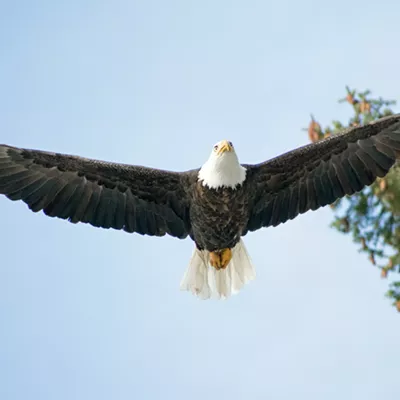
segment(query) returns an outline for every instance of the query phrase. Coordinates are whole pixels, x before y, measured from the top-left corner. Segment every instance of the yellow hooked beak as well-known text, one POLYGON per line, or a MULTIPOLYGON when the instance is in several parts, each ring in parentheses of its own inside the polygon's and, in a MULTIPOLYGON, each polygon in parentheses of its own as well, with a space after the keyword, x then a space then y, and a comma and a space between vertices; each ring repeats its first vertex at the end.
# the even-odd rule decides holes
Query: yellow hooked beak
POLYGON ((221 144, 217 152, 218 155, 222 155, 225 151, 231 152, 233 149, 232 145, 226 140, 224 140, 221 144))

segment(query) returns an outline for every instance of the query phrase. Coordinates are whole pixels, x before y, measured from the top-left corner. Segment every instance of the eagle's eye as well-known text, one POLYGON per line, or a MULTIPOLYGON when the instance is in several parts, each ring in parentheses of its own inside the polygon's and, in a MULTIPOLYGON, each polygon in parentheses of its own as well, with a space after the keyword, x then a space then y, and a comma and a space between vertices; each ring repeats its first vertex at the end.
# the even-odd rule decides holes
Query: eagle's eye
POLYGON ((215 145, 214 147, 214 151, 217 151, 218 149, 218 145, 215 145))
POLYGON ((232 148, 233 147, 233 143, 231 142, 229 142, 229 144, 232 148))

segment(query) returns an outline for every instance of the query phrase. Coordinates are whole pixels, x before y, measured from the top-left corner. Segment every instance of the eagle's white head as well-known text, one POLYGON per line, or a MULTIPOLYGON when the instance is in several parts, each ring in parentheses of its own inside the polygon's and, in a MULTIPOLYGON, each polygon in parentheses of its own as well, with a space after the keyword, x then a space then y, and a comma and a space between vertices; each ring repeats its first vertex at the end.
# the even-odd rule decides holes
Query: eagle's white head
POLYGON ((223 187, 235 187, 243 183, 246 177, 246 169, 240 165, 237 155, 231 141, 223 140, 215 144, 209 158, 199 171, 198 178, 204 186, 208 186, 210 188, 217 189, 223 187))

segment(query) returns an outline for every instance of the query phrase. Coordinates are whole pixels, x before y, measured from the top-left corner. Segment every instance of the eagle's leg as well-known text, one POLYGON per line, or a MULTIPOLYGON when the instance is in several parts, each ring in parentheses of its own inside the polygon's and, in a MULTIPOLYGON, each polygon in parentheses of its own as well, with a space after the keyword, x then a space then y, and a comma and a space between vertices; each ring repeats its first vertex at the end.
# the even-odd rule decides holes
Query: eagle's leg
POLYGON ((225 249, 214 251, 215 252, 210 252, 209 259, 211 266, 212 266, 218 270, 221 269, 225 269, 228 265, 232 257, 232 252, 230 248, 225 248, 225 249))

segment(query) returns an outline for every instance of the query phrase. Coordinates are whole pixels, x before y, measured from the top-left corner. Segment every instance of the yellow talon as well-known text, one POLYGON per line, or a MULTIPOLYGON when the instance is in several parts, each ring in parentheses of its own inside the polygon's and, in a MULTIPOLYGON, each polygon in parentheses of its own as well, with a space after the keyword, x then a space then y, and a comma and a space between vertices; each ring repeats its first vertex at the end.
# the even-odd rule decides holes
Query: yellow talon
POLYGON ((214 252, 210 252, 209 260, 211 265, 212 266, 218 270, 221 269, 225 269, 228 265, 232 257, 232 252, 230 248, 225 248, 227 249, 218 250, 214 252))

